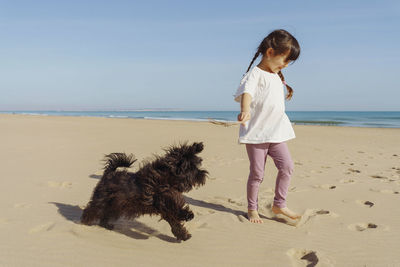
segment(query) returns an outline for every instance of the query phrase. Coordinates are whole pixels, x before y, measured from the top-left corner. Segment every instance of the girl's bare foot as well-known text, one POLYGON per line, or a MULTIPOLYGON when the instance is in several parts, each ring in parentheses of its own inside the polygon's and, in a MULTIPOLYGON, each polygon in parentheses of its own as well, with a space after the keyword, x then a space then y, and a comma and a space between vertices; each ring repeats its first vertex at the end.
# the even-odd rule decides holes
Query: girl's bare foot
POLYGON ((255 223, 263 223, 263 222, 259 216, 258 211, 256 210, 248 210, 248 218, 250 222, 255 223))
POLYGON ((292 219, 298 219, 302 216, 295 213, 286 207, 282 208, 281 208, 274 206, 272 208, 273 213, 278 214, 282 214, 292 219))

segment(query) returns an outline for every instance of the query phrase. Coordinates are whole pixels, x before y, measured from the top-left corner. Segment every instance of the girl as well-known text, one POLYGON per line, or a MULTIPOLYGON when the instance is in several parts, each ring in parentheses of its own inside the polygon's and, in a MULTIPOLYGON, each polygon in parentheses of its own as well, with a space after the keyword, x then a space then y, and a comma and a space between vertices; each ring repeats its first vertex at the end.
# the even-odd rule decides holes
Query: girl
POLYGON ((258 194, 259 186, 263 179, 265 164, 268 155, 272 157, 276 166, 279 170, 276 181, 275 194, 272 210, 275 214, 282 214, 294 219, 302 217, 289 210, 286 206, 286 197, 294 165, 285 141, 295 138, 294 132, 285 110, 283 86, 285 85, 288 92, 285 99, 290 99, 293 94, 292 88, 287 85, 281 70, 297 59, 300 53, 300 48, 298 42, 291 34, 284 30, 274 30, 261 43, 248 68, 246 73, 242 79, 235 95, 235 100, 241 104, 241 111, 237 119, 241 123, 238 143, 245 144, 250 163, 250 172, 247 183, 248 217, 251 223, 263 223, 258 214, 258 194), (261 54, 262 58, 259 64, 250 70, 253 63, 261 54))

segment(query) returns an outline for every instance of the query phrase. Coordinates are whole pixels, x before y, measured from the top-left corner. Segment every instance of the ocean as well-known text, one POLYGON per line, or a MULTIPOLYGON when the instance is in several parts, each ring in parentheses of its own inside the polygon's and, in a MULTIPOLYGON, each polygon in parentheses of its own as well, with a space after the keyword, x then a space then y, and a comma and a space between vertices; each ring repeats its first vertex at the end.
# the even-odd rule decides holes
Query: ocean
MULTIPOLYGON (((292 123, 303 125, 316 125, 339 126, 361 127, 384 128, 400 128, 400 111, 386 111, 384 112, 366 111, 286 111, 287 114, 292 123)), ((55 116, 82 116, 97 117, 118 118, 141 119, 170 120, 205 121, 211 119, 223 121, 236 121, 238 111, 170 111, 151 110, 147 111, 0 111, 0 114, 21 114, 32 115, 55 116)))

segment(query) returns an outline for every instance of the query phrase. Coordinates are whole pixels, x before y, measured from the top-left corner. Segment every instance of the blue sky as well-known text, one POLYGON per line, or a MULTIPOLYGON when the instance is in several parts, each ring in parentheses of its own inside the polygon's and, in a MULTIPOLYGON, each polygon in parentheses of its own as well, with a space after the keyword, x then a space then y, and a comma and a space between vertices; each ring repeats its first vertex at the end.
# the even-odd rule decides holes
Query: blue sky
POLYGON ((287 81, 294 89, 294 98, 285 104, 288 110, 400 110, 400 89, 397 77, 400 72, 400 1, 306 1, 101 1, 17 1, 0 1, 0 110, 100 110, 162 108, 172 108, 188 110, 238 110, 232 96, 260 41, 271 31, 278 28, 286 29, 296 37, 302 48, 300 59, 283 71, 287 81))

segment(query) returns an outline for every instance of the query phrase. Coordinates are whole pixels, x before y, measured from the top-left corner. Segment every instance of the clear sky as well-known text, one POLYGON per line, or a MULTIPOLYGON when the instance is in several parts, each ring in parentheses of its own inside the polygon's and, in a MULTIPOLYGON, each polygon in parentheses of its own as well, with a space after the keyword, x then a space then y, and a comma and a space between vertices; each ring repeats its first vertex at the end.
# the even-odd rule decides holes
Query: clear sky
POLYGON ((188 110, 238 110, 238 104, 233 101, 233 95, 241 78, 261 41, 270 31, 279 28, 286 29, 296 37, 301 46, 301 54, 298 60, 283 71, 287 81, 294 89, 293 99, 285 104, 288 110, 400 110, 400 66, 400 1, 341 0, 335 1, 251 1, 247 0, 211 1, 172 1, 108 1, 98 0, 40 1, 0 1, 0 110, 100 110, 162 108, 172 108, 188 110))

